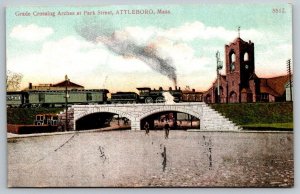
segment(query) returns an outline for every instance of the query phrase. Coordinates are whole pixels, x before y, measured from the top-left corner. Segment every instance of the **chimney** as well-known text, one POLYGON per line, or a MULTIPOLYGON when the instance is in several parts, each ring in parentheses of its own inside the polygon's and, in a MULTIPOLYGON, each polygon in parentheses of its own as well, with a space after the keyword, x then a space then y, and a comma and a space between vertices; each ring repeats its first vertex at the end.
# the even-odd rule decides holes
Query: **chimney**
POLYGON ((161 87, 159 87, 159 91, 162 91, 164 89, 161 87))
POLYGON ((179 89, 180 90, 181 90, 180 86, 179 89))
POLYGON ((195 92, 195 89, 192 89, 192 92, 195 92))
POLYGON ((27 88, 32 89, 32 83, 29 83, 29 87, 27 88))
POLYGON ((175 86, 175 90, 177 90, 177 86, 175 86))
POLYGON ((169 87, 169 91, 172 91, 172 87, 169 87))

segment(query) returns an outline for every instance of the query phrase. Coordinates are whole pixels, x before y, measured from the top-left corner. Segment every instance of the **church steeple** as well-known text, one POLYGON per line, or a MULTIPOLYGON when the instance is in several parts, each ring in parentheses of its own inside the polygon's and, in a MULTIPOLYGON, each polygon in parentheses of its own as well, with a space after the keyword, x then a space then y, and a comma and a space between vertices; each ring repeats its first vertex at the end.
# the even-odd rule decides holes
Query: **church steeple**
MULTIPOLYGON (((250 42, 246 42, 240 38, 240 27, 238 27, 238 36, 233 42, 228 45, 225 45, 226 73, 226 80, 228 83, 228 92, 229 96, 236 96, 239 102, 241 101, 241 93, 242 89, 249 89, 249 80, 251 76, 255 73, 254 56, 254 43, 250 42)), ((231 102, 233 100, 228 100, 231 102)))

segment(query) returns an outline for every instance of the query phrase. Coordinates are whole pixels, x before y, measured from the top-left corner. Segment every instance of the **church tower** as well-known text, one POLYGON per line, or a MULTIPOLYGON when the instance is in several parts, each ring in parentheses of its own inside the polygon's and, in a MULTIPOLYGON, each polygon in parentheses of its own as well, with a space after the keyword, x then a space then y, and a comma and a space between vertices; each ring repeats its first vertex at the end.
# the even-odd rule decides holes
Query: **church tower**
POLYGON ((227 94, 228 102, 241 102, 241 93, 244 92, 251 93, 249 86, 250 77, 254 74, 255 70, 254 61, 254 43, 250 42, 252 41, 246 42, 240 38, 240 32, 239 35, 233 42, 228 45, 225 45, 226 70, 227 90, 227 94))

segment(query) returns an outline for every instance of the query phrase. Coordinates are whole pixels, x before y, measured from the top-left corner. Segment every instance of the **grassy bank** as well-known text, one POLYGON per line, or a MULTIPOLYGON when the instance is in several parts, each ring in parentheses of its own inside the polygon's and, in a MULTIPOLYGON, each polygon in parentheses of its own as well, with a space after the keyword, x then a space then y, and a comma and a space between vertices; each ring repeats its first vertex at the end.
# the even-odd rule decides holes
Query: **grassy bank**
POLYGON ((251 128, 261 128, 266 127, 277 128, 281 128, 292 129, 293 127, 293 123, 259 123, 255 124, 247 124, 243 125, 244 127, 251 128))
POLYGON ((64 109, 62 108, 7 108, 7 123, 12 124, 33 124, 35 117, 35 115, 39 114, 48 113, 58 113, 64 109))
POLYGON ((293 103, 287 102, 283 102, 281 103, 246 103, 224 104, 211 104, 210 106, 224 115, 237 124, 247 128, 278 128, 278 129, 282 128, 286 128, 293 129, 293 103))

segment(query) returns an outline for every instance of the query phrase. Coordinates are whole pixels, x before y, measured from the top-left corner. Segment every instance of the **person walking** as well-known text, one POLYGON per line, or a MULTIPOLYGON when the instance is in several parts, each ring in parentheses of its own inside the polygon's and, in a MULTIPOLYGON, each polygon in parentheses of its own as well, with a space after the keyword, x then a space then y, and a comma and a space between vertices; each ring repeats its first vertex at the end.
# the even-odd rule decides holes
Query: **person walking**
POLYGON ((144 126, 145 131, 145 135, 149 135, 149 123, 147 121, 144 126))
POLYGON ((165 131, 165 139, 168 139, 170 127, 171 126, 167 123, 169 122, 167 122, 164 127, 165 131))

